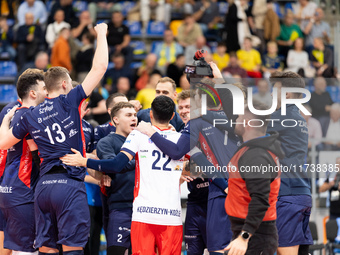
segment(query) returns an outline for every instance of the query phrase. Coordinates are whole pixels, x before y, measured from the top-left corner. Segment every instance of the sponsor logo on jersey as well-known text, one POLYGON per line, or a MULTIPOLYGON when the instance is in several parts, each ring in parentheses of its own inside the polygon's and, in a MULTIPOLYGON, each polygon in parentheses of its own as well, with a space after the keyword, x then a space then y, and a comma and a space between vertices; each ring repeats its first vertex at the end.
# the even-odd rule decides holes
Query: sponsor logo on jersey
POLYGON ((40 132, 40 130, 36 130, 32 131, 32 134, 35 134, 40 132))
POLYGON ((68 118, 69 120, 71 116, 68 116, 67 118, 61 121, 62 124, 68 120, 68 118))
POLYGON ((39 114, 43 114, 47 112, 52 111, 54 107, 53 106, 53 105, 49 106, 45 106, 40 108, 39 110, 39 114))
POLYGON ((0 186, 0 193, 12 193, 12 189, 13 189, 10 185, 9 187, 7 186, 0 186))
POLYGON ((175 169, 173 170, 178 171, 182 171, 182 167, 181 169, 180 165, 176 165, 175 169))
POLYGON ((73 121, 72 121, 63 127, 66 129, 72 126, 74 123, 73 121))
POLYGON ((71 129, 69 133, 69 138, 73 137, 75 135, 79 132, 74 129, 71 129))

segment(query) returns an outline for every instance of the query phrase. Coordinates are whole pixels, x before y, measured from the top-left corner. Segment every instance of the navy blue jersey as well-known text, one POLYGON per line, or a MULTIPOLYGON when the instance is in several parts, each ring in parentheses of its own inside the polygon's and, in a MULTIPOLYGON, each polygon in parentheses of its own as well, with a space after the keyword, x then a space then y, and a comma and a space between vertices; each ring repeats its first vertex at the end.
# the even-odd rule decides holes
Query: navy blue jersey
MULTIPOLYGON (((8 150, 7 161, 0 189, 0 206, 3 208, 7 208, 32 202, 34 201, 34 191, 39 175, 39 171, 33 160, 31 152, 27 142, 28 139, 32 138, 28 135, 8 150)), ((19 122, 21 118, 29 109, 27 108, 19 108, 16 112, 11 122, 11 127, 19 122)))
MULTIPOLYGON (((190 147, 192 148, 199 144, 202 151, 206 156, 211 163, 216 166, 216 165, 220 166, 222 170, 225 169, 224 173, 227 178, 227 167, 229 161, 237 150, 241 143, 238 137, 231 131, 227 131, 223 132, 208 122, 200 118, 190 121, 185 129, 188 129, 190 133, 190 147)), ((224 191, 212 182, 209 186, 209 199, 211 199, 220 196, 224 196, 226 195, 224 191)), ((222 110, 219 114, 223 114, 222 110)), ((216 177, 211 175, 208 177, 216 177)))
MULTIPOLYGON (((106 188, 107 193, 108 197, 108 204, 110 210, 116 209, 127 208, 131 208, 134 197, 135 171, 135 160, 131 160, 125 167, 123 171, 126 173, 112 174, 107 174, 112 178, 111 186, 106 188)), ((113 158, 120 152, 121 148, 125 141, 126 137, 116 134, 109 134, 109 135, 100 140, 97 147, 97 154, 100 159, 109 159, 113 158)))
POLYGON ((110 122, 97 126, 94 130, 94 138, 93 149, 96 149, 98 143, 100 139, 107 136, 108 135, 116 132, 116 127, 110 122))
MULTIPOLYGON (((174 117, 170 120, 170 124, 173 125, 177 132, 181 131, 184 127, 184 124, 179 115, 176 111, 174 117)), ((150 108, 138 111, 137 115, 138 121, 138 122, 143 121, 147 122, 151 122, 150 119, 150 108)))
POLYGON ((188 198, 187 203, 190 204, 206 204, 208 199, 209 185, 209 180, 207 179, 196 178, 195 180, 188 183, 187 182, 188 190, 191 192, 188 194, 188 198))
POLYGON ((94 129, 90 123, 83 119, 82 122, 82 126, 84 134, 86 146, 86 151, 87 153, 91 153, 93 151, 94 133, 94 129))
POLYGON ((66 95, 61 95, 55 98, 46 98, 45 101, 34 108, 30 108, 17 124, 13 126, 13 135, 19 139, 23 139, 29 132, 37 145, 42 162, 40 168, 40 175, 42 176, 48 172, 54 166, 58 166, 62 165, 67 171, 70 177, 84 180, 86 168, 82 167, 74 167, 63 164, 59 158, 67 154, 72 153, 71 148, 78 149, 84 156, 86 148, 84 134, 82 128, 81 113, 81 104, 87 97, 81 85, 78 85, 66 95))
MULTIPOLYGON (((1 124, 3 119, 6 114, 14 107, 19 107, 21 106, 21 102, 18 100, 14 102, 12 102, 8 104, 1 110, 0 115, 0 126, 1 124)), ((0 181, 1 181, 3 173, 5 168, 7 155, 7 150, 0 150, 0 181)))
POLYGON ((300 171, 300 166, 304 166, 308 150, 308 132, 307 123, 300 113, 299 109, 294 105, 288 105, 286 114, 285 116, 281 114, 281 108, 272 114, 271 119, 279 120, 272 123, 274 124, 268 123, 267 132, 274 131, 279 132, 279 137, 278 139, 281 143, 281 147, 285 154, 285 158, 281 159, 280 162, 283 167, 288 167, 288 169, 292 169, 290 172, 282 171, 281 178, 281 183, 279 196, 290 195, 311 195, 311 190, 310 181, 308 177, 307 171, 300 171), (296 121, 297 125, 293 127, 292 122, 287 121, 286 125, 291 125, 291 127, 285 127, 281 125, 281 122, 287 119, 291 119, 296 121), (298 171, 293 170, 294 165, 298 171))

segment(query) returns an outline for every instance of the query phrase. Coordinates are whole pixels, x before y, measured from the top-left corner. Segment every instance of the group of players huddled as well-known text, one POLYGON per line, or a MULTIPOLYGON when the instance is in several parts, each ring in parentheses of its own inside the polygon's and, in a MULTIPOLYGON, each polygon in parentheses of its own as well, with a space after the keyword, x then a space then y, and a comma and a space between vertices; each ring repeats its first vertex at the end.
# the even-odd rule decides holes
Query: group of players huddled
MULTIPOLYGON (((308 148, 308 133, 305 125, 287 128, 276 125, 269 126, 241 125, 252 119, 264 120, 270 116, 258 116, 250 111, 245 103, 244 115, 234 115, 232 94, 226 89, 214 89, 214 85, 224 83, 221 73, 214 63, 208 63, 213 71, 214 79, 191 80, 191 91, 183 91, 177 97, 178 115, 174 101, 176 97, 176 84, 168 77, 163 78, 157 83, 156 96, 150 109, 139 111, 124 95, 116 94, 108 98, 107 106, 112 122, 96 127, 96 133, 88 122, 82 120, 86 106, 84 102, 102 78, 108 66, 107 25, 102 23, 96 26, 97 44, 92 67, 82 84, 74 86, 67 70, 60 67, 53 67, 44 72, 34 69, 28 69, 18 78, 17 89, 20 101, 8 104, 0 114, 0 173, 1 177, 0 196, 0 233, 3 244, 0 254, 82 255, 89 238, 90 228, 90 215, 84 181, 86 172, 105 186, 104 223, 108 255, 133 254, 147 255, 158 254, 162 255, 181 254, 183 235, 180 185, 186 181, 189 191, 184 231, 187 255, 202 255, 207 248, 210 254, 222 254, 226 251, 231 255, 284 254, 293 255, 308 254, 308 245, 313 243, 308 224, 311 211, 311 199, 310 182, 305 172, 293 173, 268 172, 264 174, 239 171, 242 166, 281 165, 303 165, 308 148), (225 173, 194 171, 199 168, 225 166, 236 171, 225 173), (203 94, 207 94, 207 115, 199 114, 203 94), (235 126, 212 124, 216 118, 235 122, 235 126)), ((303 80, 294 72, 274 73, 271 78, 278 91, 283 87, 304 87, 303 80)), ((284 117, 305 123, 296 105, 288 105, 286 116, 281 116, 279 99, 277 108, 270 118, 282 120, 284 117)), ((300 98, 300 93, 287 93, 286 98, 300 98)), ((266 109, 261 103, 254 102, 255 109, 266 109)))

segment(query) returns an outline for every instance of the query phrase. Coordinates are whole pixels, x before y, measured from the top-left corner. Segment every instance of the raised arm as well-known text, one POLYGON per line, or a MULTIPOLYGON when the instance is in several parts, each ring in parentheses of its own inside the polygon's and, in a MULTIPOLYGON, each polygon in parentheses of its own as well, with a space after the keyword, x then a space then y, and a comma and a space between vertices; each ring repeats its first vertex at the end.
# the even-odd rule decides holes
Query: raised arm
POLYGON ((97 33, 97 47, 94 55, 92 67, 82 84, 85 93, 88 97, 100 81, 105 73, 107 69, 108 65, 108 47, 106 33, 107 35, 107 24, 103 23, 96 25, 95 30, 97 33))

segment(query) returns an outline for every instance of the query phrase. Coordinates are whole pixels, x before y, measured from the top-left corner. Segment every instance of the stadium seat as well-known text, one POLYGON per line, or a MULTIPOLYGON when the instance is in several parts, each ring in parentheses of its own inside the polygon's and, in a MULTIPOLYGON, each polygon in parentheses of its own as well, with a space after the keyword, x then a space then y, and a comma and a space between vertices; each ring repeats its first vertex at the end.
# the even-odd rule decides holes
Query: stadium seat
POLYGON ((326 245, 327 249, 330 252, 327 254, 334 255, 334 250, 335 248, 339 249, 340 248, 340 244, 336 244, 335 241, 335 239, 337 236, 338 227, 337 222, 336 220, 328 220, 326 223, 326 231, 327 241, 328 241, 326 245))
POLYGON ((229 4, 226 2, 218 2, 220 16, 224 17, 226 14, 227 13, 229 4))
POLYGON ((273 4, 273 8, 277 15, 278 15, 279 19, 282 19, 284 16, 281 11, 280 5, 277 3, 271 3, 273 4))
POLYGON ((74 1, 73 4, 73 8, 76 12, 78 17, 80 14, 80 13, 88 9, 88 6, 86 1, 74 1))
POLYGON ((48 13, 50 13, 53 5, 55 2, 54 0, 48 0, 45 5, 46 5, 46 10, 47 8, 48 13))
POLYGON ((129 32, 132 37, 137 37, 142 35, 142 31, 141 31, 142 29, 141 24, 140 22, 132 21, 124 21, 123 23, 129 28, 129 32))
POLYGON ((166 28, 166 27, 164 22, 150 21, 148 24, 147 28, 147 32, 146 32, 148 37, 163 37, 163 34, 166 28))
POLYGON ((173 33, 175 37, 176 37, 178 33, 178 29, 181 25, 184 22, 181 20, 175 20, 171 21, 171 22, 169 26, 170 29, 173 33))
POLYGON ((312 221, 309 222, 309 227, 311 232, 314 243, 314 244, 309 246, 309 252, 313 255, 314 253, 314 251, 319 251, 321 255, 322 250, 326 247, 325 246, 323 243, 318 243, 318 235, 316 223, 312 221))
POLYGON ((130 68, 133 69, 138 69, 141 65, 142 67, 142 62, 133 62, 130 64, 130 68))
POLYGON ((125 17, 128 13, 136 4, 136 2, 132 1, 122 1, 121 3, 120 1, 121 7, 121 11, 124 16, 125 17))
POLYGON ((6 104, 10 102, 16 101, 18 99, 16 87, 15 85, 6 84, 4 85, 0 85, 0 104, 6 104))
POLYGON ((218 45, 219 44, 215 41, 211 41, 207 43, 210 49, 211 49, 211 53, 215 53, 218 45))
POLYGON ((112 69, 110 68, 114 68, 114 66, 115 66, 113 62, 109 62, 108 65, 107 70, 112 69))
POLYGON ((134 48, 133 55, 135 60, 143 60, 146 56, 146 46, 144 42, 142 41, 131 41, 130 44, 131 47, 134 48))
POLYGON ((17 74, 17 66, 15 62, 11 61, 1 61, 0 64, 0 81, 4 82, 5 81, 14 83, 15 78, 17 74))

